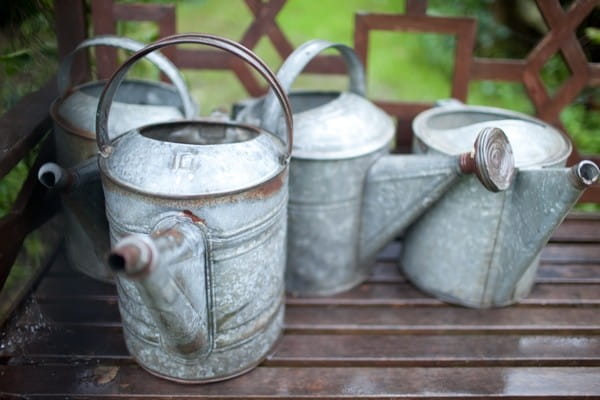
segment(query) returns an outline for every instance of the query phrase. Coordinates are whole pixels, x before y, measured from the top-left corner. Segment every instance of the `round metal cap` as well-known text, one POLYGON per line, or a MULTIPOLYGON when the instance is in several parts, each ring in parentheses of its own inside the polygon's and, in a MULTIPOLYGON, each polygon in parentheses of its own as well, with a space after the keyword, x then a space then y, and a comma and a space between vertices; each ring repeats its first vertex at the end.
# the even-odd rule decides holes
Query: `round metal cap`
POLYGON ((511 146, 506 135, 501 129, 492 127, 482 129, 479 134, 475 142, 475 151, 474 155, 475 165, 475 172, 482 184, 489 190, 493 192, 497 192, 505 190, 510 186, 515 176, 515 162, 511 146))

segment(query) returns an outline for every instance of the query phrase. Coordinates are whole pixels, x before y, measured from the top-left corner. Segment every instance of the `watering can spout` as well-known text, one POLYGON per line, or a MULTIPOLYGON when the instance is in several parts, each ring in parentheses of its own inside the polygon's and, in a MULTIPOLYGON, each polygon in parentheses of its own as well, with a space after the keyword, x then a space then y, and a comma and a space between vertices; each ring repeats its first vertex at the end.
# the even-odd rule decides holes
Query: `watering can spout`
POLYGON ((512 150, 504 132, 497 128, 489 127, 481 130, 475 142, 473 151, 456 156, 388 155, 379 159, 370 168, 363 193, 363 203, 359 252, 361 263, 370 262, 379 250, 396 236, 449 190, 463 174, 475 174, 483 186, 491 192, 500 192, 509 188, 515 176, 512 150))
POLYGON ((571 181, 575 188, 579 189, 584 190, 598 181, 600 174, 600 169, 593 161, 585 160, 580 162, 571 168, 571 181))
POLYGON ((99 170, 96 157, 92 157, 71 168, 65 168, 55 163, 51 162, 42 165, 38 172, 38 180, 45 186, 50 189, 59 189, 65 192, 70 192, 87 183, 99 180, 100 178, 99 170))
POLYGON ((190 219, 170 218, 168 222, 163 222, 149 235, 132 235, 122 238, 113 248, 107 260, 109 267, 121 278, 131 281, 137 288, 142 299, 149 309, 160 331, 162 345, 170 352, 183 357, 193 357, 210 352, 212 346, 211 341, 206 303, 206 278, 204 273, 205 257, 205 246, 202 232, 190 219), (190 262, 198 265, 190 266, 190 262))
POLYGON ((525 273, 533 269, 528 267, 536 262, 537 254, 563 220, 584 191, 598 180, 600 171, 596 164, 588 160, 582 161, 570 168, 540 168, 520 170, 511 189, 507 192, 503 207, 505 211, 504 217, 499 221, 497 241, 493 251, 496 256, 490 259, 492 270, 484 297, 492 304, 501 304, 503 299, 510 298, 514 290, 519 290, 521 279, 527 280, 525 273))

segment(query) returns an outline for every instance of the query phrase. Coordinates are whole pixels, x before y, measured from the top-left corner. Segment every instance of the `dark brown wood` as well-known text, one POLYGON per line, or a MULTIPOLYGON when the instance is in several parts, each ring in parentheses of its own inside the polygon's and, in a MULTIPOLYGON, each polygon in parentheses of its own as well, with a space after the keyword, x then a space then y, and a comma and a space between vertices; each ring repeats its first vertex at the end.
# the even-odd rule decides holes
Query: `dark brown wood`
POLYGON ((406 5, 406 14, 409 15, 423 15, 426 13, 428 4, 427 0, 407 0, 406 5))
MULTIPOLYGON (((152 21, 158 24, 160 37, 171 35, 176 33, 176 29, 175 6, 162 4, 130 4, 116 3, 112 0, 92 0, 92 14, 95 34, 116 34, 116 25, 117 21, 129 20, 130 21, 152 21)), ((116 50, 112 48, 108 48, 98 47, 96 51, 98 74, 99 78, 106 78, 110 77, 117 66, 116 50)), ((161 52, 173 61, 177 59, 177 49, 171 46, 163 49, 161 52)), ((161 76, 163 80, 167 80, 166 76, 161 76)))
POLYGON ((570 214, 552 235, 552 241, 555 242, 563 241, 568 242, 574 242, 578 241, 583 242, 600 242, 600 217, 593 214, 570 214))
POLYGON ((562 263, 568 264, 573 263, 585 263, 596 264, 600 263, 600 247, 597 243, 581 244, 555 243, 551 243, 542 250, 541 259, 544 262, 551 262, 555 264, 562 263))
POLYGON ((466 393, 511 398, 535 398, 568 395, 575 398, 600 395, 597 379, 600 373, 600 267, 599 256, 600 234, 594 227, 600 222, 599 216, 569 216, 545 250, 536 285, 530 296, 516 306, 490 310, 475 310, 445 304, 422 293, 403 279, 395 263, 402 245, 395 241, 381 252, 369 281, 345 293, 325 298, 288 298, 284 335, 275 349, 261 365, 249 374, 221 383, 196 386, 179 385, 152 377, 137 365, 127 352, 123 339, 114 287, 83 276, 65 266, 64 255, 59 255, 32 296, 34 307, 46 322, 39 328, 40 317, 34 312, 25 312, 13 319, 8 332, 29 332, 30 326, 38 326, 35 334, 22 336, 17 345, 0 347, 0 390, 30 397, 75 396, 116 398, 134 396, 149 398, 156 396, 259 398, 336 397, 395 398, 408 396, 462 398, 466 393), (114 378, 102 382, 107 370, 114 373, 114 378), (524 384, 533 379, 535 384, 524 384))
POLYGON ((131 365, 115 366, 116 377, 105 383, 97 383, 103 374, 96 364, 76 366, 0 366, 6 392, 22 393, 30 397, 39 396, 45 398, 73 395, 108 398, 118 398, 122 396, 142 396, 147 399, 168 396, 185 396, 189 398, 223 397, 248 398, 305 398, 309 392, 311 398, 363 398, 396 399, 401 392, 403 397, 422 398, 438 397, 463 399, 467 396, 491 396, 505 398, 579 398, 594 396, 598 390, 597 378, 600 371, 598 367, 567 368, 563 367, 447 368, 407 368, 327 367, 298 368, 282 367, 261 367, 236 379, 209 385, 185 385, 164 381, 150 375, 139 367, 131 365))
POLYGON ((48 131, 51 126, 51 120, 48 114, 49 107, 57 95, 55 79, 51 79, 45 86, 38 91, 26 95, 12 108, 0 117, 0 178, 5 176, 39 141, 48 131))
MULTIPOLYGON (((85 1, 81 0, 56 0, 54 3, 54 9, 55 27, 59 58, 62 59, 69 53, 82 41, 87 37, 87 23, 85 1)), ((71 79, 74 84, 80 83, 89 76, 89 58, 87 53, 82 52, 74 59, 71 71, 71 79)))
MULTIPOLYGON (((425 294, 404 281, 374 282, 370 281, 352 290, 338 295, 324 298, 307 298, 287 297, 286 304, 293 306, 305 305, 312 306, 350 305, 355 306, 384 306, 388 305, 399 307, 426 306, 445 306, 444 303, 425 294)), ((48 276, 42 283, 34 298, 42 303, 76 302, 80 300, 89 300, 109 303, 117 301, 117 296, 113 287, 102 283, 90 282, 85 278, 76 275, 72 277, 61 276, 57 277, 48 276)), ((582 306, 600 306, 600 300, 596 298, 596 291, 600 289, 598 281, 594 279, 587 281, 582 279, 578 282, 567 280, 562 282, 557 278, 549 282, 538 283, 526 300, 520 303, 529 306, 569 306, 575 304, 582 306), (559 283, 569 283, 569 285, 559 285, 559 283)), ((394 276, 402 277, 397 271, 394 276)))
POLYGON ((522 60, 494 60, 476 57, 473 60, 470 73, 471 79, 482 80, 490 80, 513 81, 520 82, 526 66, 526 63, 522 60))
POLYGON ((0 232, 8 233, 0 243, 0 290, 2 289, 25 239, 28 234, 39 227, 52 217, 58 211, 59 202, 57 193, 51 194, 37 179, 37 172, 42 164, 51 160, 53 156, 53 138, 48 138, 42 146, 36 160, 31 167, 27 177, 21 188, 14 205, 8 214, 0 219, 0 232))
MULTIPOLYGON (((116 34, 116 19, 114 13, 113 0, 91 0, 91 13, 94 35, 116 34)), ((99 79, 106 79, 110 77, 116 68, 117 62, 117 53, 115 48, 104 47, 95 48, 97 74, 99 79)))
MULTIPOLYGON (((113 8, 114 18, 117 22, 119 20, 142 21, 153 21, 157 23, 159 28, 159 36, 163 37, 176 34, 176 18, 174 5, 156 4, 130 4, 114 3, 113 8)), ((161 49, 162 53, 173 61, 176 59, 176 48, 172 46, 161 49)), ((166 80, 166 76, 163 76, 163 80, 166 80)), ((112 30, 116 30, 115 26, 112 30)))
MULTIPOLYGON (((518 335, 502 334, 412 335, 374 334, 356 335, 334 334, 329 335, 285 334, 274 351, 262 365, 273 367, 286 367, 345 366, 394 367, 521 366, 600 366, 600 337, 575 336, 568 338, 556 335, 518 335)), ((83 359, 96 358, 104 363, 111 362, 126 365, 135 363, 125 347, 121 329, 114 327, 73 326, 66 329, 51 329, 34 342, 26 343, 21 347, 22 357, 45 363, 69 365, 72 358, 83 359)), ((0 357, 9 357, 9 352, 2 351, 0 357)))

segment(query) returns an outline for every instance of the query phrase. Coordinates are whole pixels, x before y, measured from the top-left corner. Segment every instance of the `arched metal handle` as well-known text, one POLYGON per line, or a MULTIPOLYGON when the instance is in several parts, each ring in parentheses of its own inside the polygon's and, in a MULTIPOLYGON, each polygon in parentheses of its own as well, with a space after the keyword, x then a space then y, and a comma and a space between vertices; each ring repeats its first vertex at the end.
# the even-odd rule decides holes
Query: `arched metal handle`
POLYGON ((229 39, 207 34, 196 34, 190 33, 170 36, 153 43, 138 51, 122 64, 112 76, 102 92, 98 105, 96 120, 97 143, 102 157, 107 157, 111 151, 111 144, 108 134, 108 120, 110 109, 114 96, 124 77, 131 66, 141 58, 156 50, 167 46, 183 44, 200 44, 218 48, 238 57, 254 68, 268 83, 275 93, 284 113, 287 127, 287 155, 289 159, 293 142, 293 121, 291 107, 285 92, 274 73, 270 70, 266 64, 251 51, 242 45, 229 39))
MULTIPOLYGON (((80 51, 87 48, 97 46, 105 46, 117 48, 135 52, 144 48, 146 44, 128 38, 111 35, 103 35, 91 38, 82 42, 61 61, 57 76, 57 83, 59 95, 63 98, 72 86, 71 77, 71 69, 76 54, 80 51)), ((196 111, 193 101, 182 76, 174 64, 163 55, 159 53, 153 53, 148 56, 148 60, 153 64, 168 77, 175 87, 181 99, 185 117, 189 119, 195 117, 196 111)))
MULTIPOLYGON (((352 48, 343 44, 335 43, 320 39, 316 39, 307 42, 296 49, 285 61, 279 69, 277 76, 287 94, 293 83, 308 64, 313 59, 320 53, 326 49, 333 48, 339 51, 343 57, 348 69, 350 80, 350 91, 364 97, 366 92, 365 83, 365 75, 364 68, 360 60, 352 48)), ((277 116, 274 112, 276 107, 275 98, 271 90, 269 92, 264 103, 261 121, 264 128, 270 131, 275 131, 277 124, 277 116)))

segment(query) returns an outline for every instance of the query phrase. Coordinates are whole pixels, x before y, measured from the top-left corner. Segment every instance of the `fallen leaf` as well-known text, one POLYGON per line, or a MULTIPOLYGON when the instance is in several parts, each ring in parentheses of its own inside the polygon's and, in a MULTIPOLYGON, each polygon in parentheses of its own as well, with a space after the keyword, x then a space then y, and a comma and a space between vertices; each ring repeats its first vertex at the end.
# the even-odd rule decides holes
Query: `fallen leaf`
POLYGON ((116 376, 119 370, 119 366, 99 366, 94 369, 94 381, 97 385, 101 385, 106 384, 112 381, 116 376))

